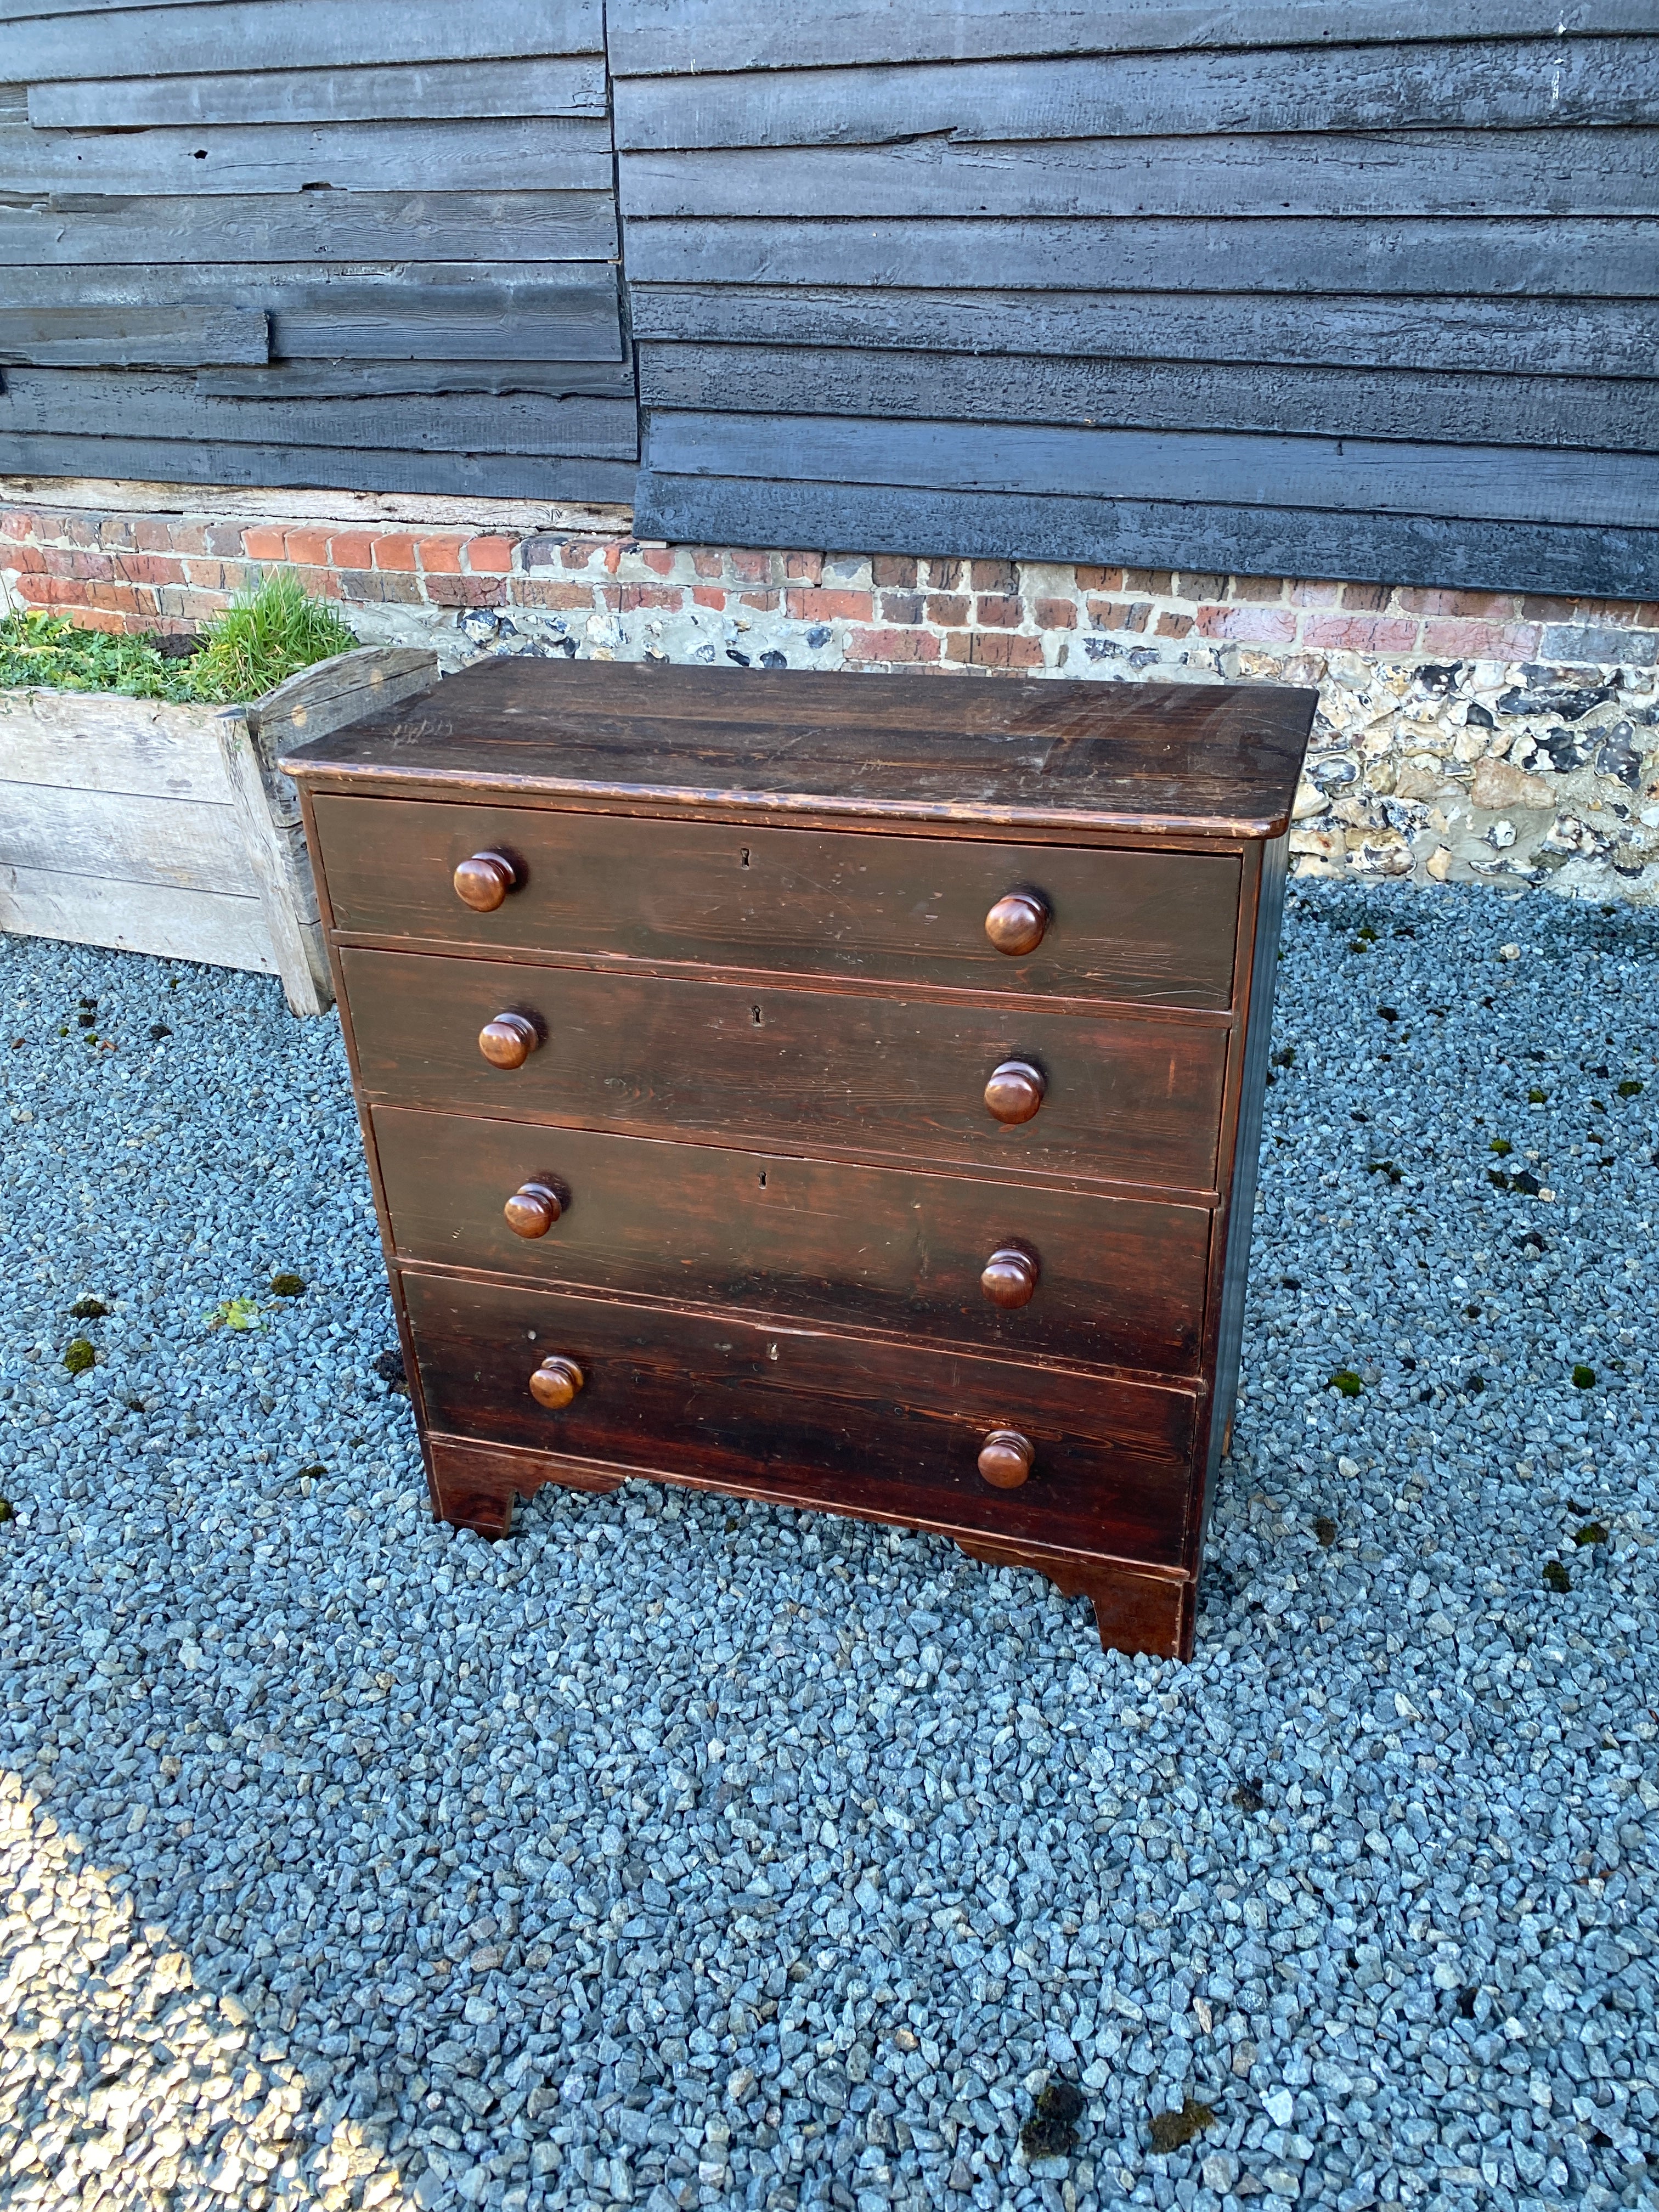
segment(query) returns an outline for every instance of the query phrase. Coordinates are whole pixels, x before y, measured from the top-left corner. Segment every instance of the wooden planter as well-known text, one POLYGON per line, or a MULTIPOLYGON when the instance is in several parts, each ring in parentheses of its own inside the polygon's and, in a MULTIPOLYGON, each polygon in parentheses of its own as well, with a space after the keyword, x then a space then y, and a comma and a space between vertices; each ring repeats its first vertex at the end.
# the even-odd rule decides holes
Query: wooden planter
POLYGON ((94 694, 0 690, 0 929, 277 975, 295 1014, 320 1012, 333 996, 295 788, 274 766, 283 750, 429 689, 437 680, 436 656, 428 651, 367 647, 305 669, 255 703, 228 708, 94 694))

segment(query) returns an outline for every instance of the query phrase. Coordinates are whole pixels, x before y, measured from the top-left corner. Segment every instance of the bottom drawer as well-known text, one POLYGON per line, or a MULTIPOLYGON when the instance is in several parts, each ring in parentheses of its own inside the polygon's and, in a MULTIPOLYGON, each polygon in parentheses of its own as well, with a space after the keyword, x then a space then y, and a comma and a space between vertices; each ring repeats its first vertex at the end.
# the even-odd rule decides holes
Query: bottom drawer
POLYGON ((465 1281, 410 1270, 401 1274, 428 1428, 453 1437, 557 1453, 602 1468, 721 1484, 786 1503, 900 1515, 914 1524, 1174 1567, 1183 1565, 1196 1401, 1191 1391, 1133 1384, 943 1351, 867 1342, 798 1326, 759 1325, 678 1310, 465 1281), (995 1430, 1015 1431, 1035 1449, 1030 1476, 1016 1488, 992 1487, 978 1472, 980 1449, 995 1430), (568 1404, 550 1411, 531 1394, 531 1376, 552 1356, 575 1363, 583 1382, 568 1404))

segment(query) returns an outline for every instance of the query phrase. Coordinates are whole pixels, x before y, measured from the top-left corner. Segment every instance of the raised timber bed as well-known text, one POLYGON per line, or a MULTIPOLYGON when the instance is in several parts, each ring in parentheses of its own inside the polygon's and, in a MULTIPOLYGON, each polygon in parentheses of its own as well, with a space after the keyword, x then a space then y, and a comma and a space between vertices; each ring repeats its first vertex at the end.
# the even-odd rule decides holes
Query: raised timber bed
POLYGON ((276 975, 295 1014, 322 1012, 333 999, 295 789, 274 765, 284 748, 428 690, 438 680, 435 654, 410 647, 364 647, 302 670, 257 702, 228 708, 90 693, 0 689, 0 929, 276 975))

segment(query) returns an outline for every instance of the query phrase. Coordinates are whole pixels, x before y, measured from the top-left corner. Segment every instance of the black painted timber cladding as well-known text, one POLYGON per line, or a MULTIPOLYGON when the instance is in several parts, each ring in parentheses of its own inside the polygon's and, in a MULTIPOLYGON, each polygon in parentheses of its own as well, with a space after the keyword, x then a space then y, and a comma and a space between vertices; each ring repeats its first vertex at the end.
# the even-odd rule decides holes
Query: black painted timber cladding
POLYGON ((1224 9, 1167 0, 969 0, 913 10, 866 0, 773 10, 744 0, 608 0, 608 38, 627 268, 646 429, 636 526, 667 538, 1022 557, 1651 597, 1659 582, 1659 19, 1651 0, 1239 0, 1224 9))
POLYGON ((995 556, 1632 596, 1659 592, 1659 13, 1638 0, 817 0, 811 10, 724 0, 0 0, 0 472, 636 501, 641 531, 680 540, 995 556))
POLYGON ((0 0, 0 473, 611 501, 632 498, 637 450, 636 392, 622 305, 601 0, 205 0, 112 8, 104 0, 0 0))

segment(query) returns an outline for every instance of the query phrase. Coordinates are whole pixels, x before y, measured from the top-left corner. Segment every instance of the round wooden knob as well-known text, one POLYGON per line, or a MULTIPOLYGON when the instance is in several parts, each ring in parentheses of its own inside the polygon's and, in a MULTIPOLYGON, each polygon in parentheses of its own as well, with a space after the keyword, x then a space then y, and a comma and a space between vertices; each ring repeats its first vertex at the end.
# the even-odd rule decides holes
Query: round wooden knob
POLYGON ((463 860, 455 869, 453 880, 457 896, 470 908, 483 914, 501 908, 509 891, 516 887, 520 878, 513 862, 499 852, 483 852, 463 860))
POLYGON ((545 1358, 530 1378, 530 1392, 538 1403, 548 1410, 560 1410, 568 1406, 584 1386, 585 1377, 580 1366, 569 1358, 556 1355, 545 1358))
POLYGON ((1033 952, 1044 938, 1050 917, 1046 903, 1034 893, 1019 892, 1006 895, 994 904, 986 917, 985 929, 991 944, 1000 952, 1012 957, 1033 952))
POLYGON ((522 1184, 506 1201, 503 1211, 507 1226, 519 1237, 528 1239, 544 1237, 562 1216, 562 1206, 557 1192, 542 1182, 532 1181, 522 1184))
POLYGON ((994 1430, 987 1436, 978 1456, 978 1472, 988 1483, 1000 1489, 1012 1489, 1024 1484, 1031 1472, 1035 1459, 1035 1447, 1024 1436, 1010 1430, 994 1430))
POLYGON ((985 1294, 994 1305, 1009 1310, 1021 1308, 1030 1302, 1037 1286, 1039 1269, 1036 1257, 1020 1248, 1005 1247, 994 1251, 981 1273, 981 1282, 985 1294))
POLYGON ((526 1017, 515 1012, 503 1012, 484 1025, 478 1036, 479 1050, 491 1065, 507 1070, 521 1067, 540 1041, 534 1024, 526 1017))
POLYGON ((993 1117, 1004 1124, 1015 1125, 1029 1121, 1038 1111, 1046 1092, 1046 1080, 1040 1069, 1024 1060, 1007 1060, 997 1066, 985 1088, 985 1103, 993 1117))

